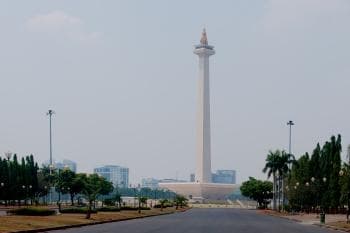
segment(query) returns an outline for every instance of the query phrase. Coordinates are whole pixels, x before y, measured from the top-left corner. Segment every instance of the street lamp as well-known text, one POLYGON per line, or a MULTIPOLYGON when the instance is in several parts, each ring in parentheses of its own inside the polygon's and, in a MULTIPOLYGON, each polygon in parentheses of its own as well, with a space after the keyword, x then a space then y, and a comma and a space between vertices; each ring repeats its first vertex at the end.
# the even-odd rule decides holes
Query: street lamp
MULTIPOLYGON (((350 193, 348 190, 347 197, 347 223, 349 223, 350 207, 350 193)), ((345 175, 345 172, 342 170, 339 171, 339 176, 341 176, 341 177, 345 175)))
MULTIPOLYGON (((5 201, 5 196, 4 198, 5 194, 4 196, 5 192, 3 190, 5 185, 2 181, 0 184, 1 192, 2 190, 1 194, 1 198, 2 196, 5 201)), ((4 202, 7 203, 7 201, 4 202)))
POLYGON ((52 115, 56 113, 52 110, 47 110, 49 111, 45 114, 49 116, 49 132, 50 148, 50 165, 54 164, 53 163, 52 156, 52 115))
POLYGON ((141 196, 140 193, 141 195, 140 189, 140 185, 139 183, 137 187, 138 195, 138 213, 141 213, 141 196))
POLYGON ((12 154, 12 152, 8 151, 4 153, 6 158, 7 158, 8 162, 11 158, 12 154))

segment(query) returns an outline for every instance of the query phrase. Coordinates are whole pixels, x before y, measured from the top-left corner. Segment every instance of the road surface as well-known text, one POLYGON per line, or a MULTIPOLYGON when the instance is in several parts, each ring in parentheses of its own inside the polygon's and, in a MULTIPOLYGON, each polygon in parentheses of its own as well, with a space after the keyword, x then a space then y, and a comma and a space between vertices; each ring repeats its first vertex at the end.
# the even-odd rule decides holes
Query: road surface
POLYGON ((306 233, 336 233, 334 231, 310 225, 304 225, 288 220, 260 214, 253 210, 227 209, 192 209, 183 213, 179 213, 154 217, 110 223, 83 227, 57 231, 52 231, 52 233, 140 233, 297 233, 301 232, 306 233))

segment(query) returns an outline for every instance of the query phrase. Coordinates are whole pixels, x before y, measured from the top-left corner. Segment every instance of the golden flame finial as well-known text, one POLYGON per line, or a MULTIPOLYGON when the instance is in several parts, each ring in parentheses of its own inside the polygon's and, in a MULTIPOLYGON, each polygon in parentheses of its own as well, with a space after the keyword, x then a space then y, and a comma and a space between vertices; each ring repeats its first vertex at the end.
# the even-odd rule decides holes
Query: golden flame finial
POLYGON ((206 31, 204 27, 202 34, 202 36, 200 42, 202 45, 208 45, 208 43, 206 31))

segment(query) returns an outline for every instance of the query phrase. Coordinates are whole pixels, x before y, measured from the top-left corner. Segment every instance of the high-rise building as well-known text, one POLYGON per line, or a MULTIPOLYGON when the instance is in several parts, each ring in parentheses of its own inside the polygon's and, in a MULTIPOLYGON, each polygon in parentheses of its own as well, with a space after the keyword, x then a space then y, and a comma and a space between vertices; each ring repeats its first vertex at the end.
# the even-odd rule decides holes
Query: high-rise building
POLYGON ((236 184, 236 171, 234 170, 217 170, 216 173, 213 173, 212 176, 213 183, 233 184, 236 184))
POLYGON ((211 183, 211 149, 210 126, 210 109, 209 66, 209 57, 215 54, 214 46, 208 45, 207 35, 205 29, 204 29, 201 36, 200 44, 195 46, 194 52, 199 58, 198 94, 197 125, 197 159, 196 174, 195 176, 196 182, 203 183, 211 183))
POLYGON ((128 187, 129 183, 129 168, 113 165, 105 165, 107 166, 99 167, 94 169, 94 173, 95 173, 105 178, 109 181, 112 182, 115 187, 121 187, 125 188, 128 187))

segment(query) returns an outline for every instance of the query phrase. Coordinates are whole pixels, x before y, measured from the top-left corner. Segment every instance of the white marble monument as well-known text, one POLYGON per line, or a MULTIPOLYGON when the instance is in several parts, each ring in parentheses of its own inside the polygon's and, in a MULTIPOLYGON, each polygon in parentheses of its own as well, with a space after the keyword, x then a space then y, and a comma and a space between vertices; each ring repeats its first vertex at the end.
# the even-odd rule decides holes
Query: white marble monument
POLYGON ((212 183, 211 160, 211 149, 210 126, 210 101, 209 68, 209 57, 215 54, 214 47, 208 44, 207 35, 205 29, 204 29, 201 36, 200 44, 195 46, 194 52, 199 58, 198 96, 197 129, 196 161, 195 182, 175 183, 161 183, 159 184, 161 188, 166 188, 179 194, 181 194, 189 198, 199 200, 225 200, 227 196, 240 186, 236 185, 230 184, 222 184, 212 183))

